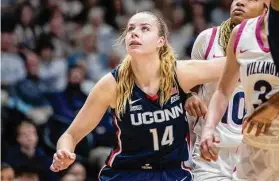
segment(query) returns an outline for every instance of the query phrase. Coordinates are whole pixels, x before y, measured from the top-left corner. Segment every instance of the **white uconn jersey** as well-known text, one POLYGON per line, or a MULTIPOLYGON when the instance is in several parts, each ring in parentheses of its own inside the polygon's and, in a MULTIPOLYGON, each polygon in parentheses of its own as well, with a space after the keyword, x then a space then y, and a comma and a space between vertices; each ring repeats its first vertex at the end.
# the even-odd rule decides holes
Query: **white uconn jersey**
MULTIPOLYGON (((263 22, 264 16, 260 16, 260 17, 244 21, 240 26, 237 35, 234 48, 238 63, 240 64, 240 75, 241 81, 243 85, 245 94, 245 101, 248 115, 251 115, 258 106, 267 100, 273 95, 279 91, 279 73, 276 73, 276 68, 274 63, 270 52, 268 47, 264 47, 264 44, 260 34, 261 34, 261 25, 263 22)), ((279 148, 279 116, 277 119, 273 121, 273 123, 269 131, 266 135, 262 135, 258 137, 253 136, 255 130, 253 130, 251 135, 244 133, 244 142, 250 145, 261 148, 269 147, 270 148, 279 148)))
MULTIPOLYGON (((223 147, 233 147, 238 146, 241 142, 242 136, 241 132, 242 126, 242 120, 245 114, 244 95, 241 84, 233 92, 227 110, 219 124, 217 125, 216 130, 219 135, 221 141, 219 146, 223 147)), ((194 47, 192 54, 192 59, 204 59, 209 60, 214 58, 223 57, 225 56, 223 48, 219 45, 220 27, 214 28, 206 30, 200 34, 200 41, 198 37, 194 47), (199 47, 199 46, 204 46, 205 44, 206 48, 199 47), (194 52, 196 51, 203 51, 201 52, 194 52), (194 50, 199 49, 201 50, 194 50)), ((203 85, 201 90, 199 94, 208 106, 213 94, 216 90, 217 82, 213 83, 208 83, 203 85)), ((196 125, 194 130, 197 134, 201 135, 202 124, 206 121, 204 120, 199 120, 198 124, 196 125)))

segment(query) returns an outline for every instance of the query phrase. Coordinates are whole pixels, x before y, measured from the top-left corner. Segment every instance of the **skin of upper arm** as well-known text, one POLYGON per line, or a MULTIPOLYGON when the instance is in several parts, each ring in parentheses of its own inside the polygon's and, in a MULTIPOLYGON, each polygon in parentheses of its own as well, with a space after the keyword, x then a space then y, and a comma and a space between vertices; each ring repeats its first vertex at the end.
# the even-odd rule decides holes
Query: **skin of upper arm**
POLYGON ((226 57, 221 57, 223 58, 214 59, 210 61, 197 60, 181 61, 177 61, 177 74, 179 82, 183 90, 186 92, 188 91, 195 86, 198 85, 210 82, 218 81, 220 77, 225 64, 225 61, 226 57))
POLYGON ((109 107, 114 108, 116 103, 116 82, 114 78, 111 73, 109 73, 102 78, 93 88, 90 93, 86 101, 74 120, 66 132, 71 135, 76 142, 78 142, 85 136, 93 129, 97 126, 106 111, 109 107))

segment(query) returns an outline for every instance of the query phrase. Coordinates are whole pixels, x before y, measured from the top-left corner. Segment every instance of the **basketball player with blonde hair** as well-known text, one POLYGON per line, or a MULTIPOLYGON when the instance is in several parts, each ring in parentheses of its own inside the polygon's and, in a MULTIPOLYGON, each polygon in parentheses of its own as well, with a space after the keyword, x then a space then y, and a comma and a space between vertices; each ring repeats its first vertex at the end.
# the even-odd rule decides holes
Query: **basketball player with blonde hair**
POLYGON ((80 140, 93 129, 97 126, 107 108, 111 108, 114 119, 114 124, 118 141, 117 145, 108 158, 105 166, 100 170, 99 180, 131 180, 135 181, 140 180, 180 180, 189 181, 193 179, 190 169, 186 164, 189 159, 189 129, 184 109, 183 107, 186 99, 186 92, 196 85, 218 80, 225 62, 222 58, 211 62, 203 61, 177 61, 172 49, 167 40, 168 34, 168 30, 164 21, 158 16, 149 12, 141 12, 136 14, 129 19, 127 27, 123 34, 128 54, 119 66, 110 73, 104 76, 94 87, 84 105, 70 126, 66 131, 59 139, 57 145, 57 151, 54 155, 53 162, 50 169, 56 172, 67 168, 75 159, 74 149, 80 140))
MULTIPOLYGON (((217 157, 214 158, 215 162, 206 162, 206 159, 200 157, 200 144, 203 126, 205 122, 204 118, 199 118, 195 125, 194 131, 196 134, 196 140, 193 151, 193 163, 194 161, 193 173, 195 177, 194 181, 204 181, 202 180, 210 181, 233 180, 235 167, 239 159, 239 153, 237 153, 238 146, 240 145, 242 138, 242 121, 245 114, 244 97, 243 88, 239 82, 237 86, 233 91, 224 115, 216 126, 216 133, 218 136, 216 141, 219 153, 217 157)), ((231 5, 230 13, 231 17, 227 21, 223 22, 220 26, 211 28, 204 31, 200 34, 195 42, 192 52, 191 59, 205 59, 209 60, 218 57, 225 57, 228 44, 233 28, 237 25, 241 23, 244 19, 253 18, 267 12, 268 8, 264 0, 251 1, 245 0, 234 0, 231 5)), ((207 106, 208 106, 214 92, 216 90, 217 82, 204 84, 200 89, 199 92, 200 97, 204 100, 207 106)), ((190 115, 196 115, 194 111, 196 107, 189 98, 186 103, 186 109, 190 115)))
MULTIPOLYGON (((237 179, 252 181, 277 181, 279 177, 279 117, 277 113, 275 117, 270 119, 270 123, 264 119, 257 119, 258 110, 264 105, 269 102, 274 102, 278 104, 279 82, 279 75, 271 55, 267 40, 267 16, 265 14, 255 18, 243 21, 240 25, 235 28, 231 36, 227 50, 227 62, 222 76, 219 81, 218 86, 210 102, 208 116, 202 135, 200 148, 203 157, 209 160, 213 160, 216 156, 215 144, 215 127, 221 118, 233 90, 240 79, 245 95, 245 104, 247 112, 245 116, 249 121, 244 123, 243 135, 243 139, 239 149, 240 157, 240 161, 236 167, 237 179)), ((265 2, 269 5, 268 1, 265 2)))

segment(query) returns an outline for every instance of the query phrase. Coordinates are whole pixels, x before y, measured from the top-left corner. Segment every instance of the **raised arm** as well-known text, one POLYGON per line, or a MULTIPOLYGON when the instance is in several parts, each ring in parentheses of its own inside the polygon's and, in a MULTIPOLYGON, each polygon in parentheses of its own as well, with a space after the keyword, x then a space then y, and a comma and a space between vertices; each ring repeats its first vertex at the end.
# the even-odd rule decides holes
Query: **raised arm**
MULTIPOLYGON (((217 28, 215 27, 213 28, 207 29, 200 33, 196 39, 192 49, 191 55, 191 59, 194 60, 206 60, 212 46, 212 43, 213 41, 216 35, 217 28)), ((207 111, 207 106, 198 93, 199 93, 202 85, 198 85, 190 89, 191 93, 192 91, 193 96, 192 96, 186 100, 185 104, 185 108, 189 115, 195 117, 195 121, 197 117, 203 117, 206 115, 207 111)))
POLYGON ((203 84, 205 83, 217 81, 220 77, 222 73, 225 63, 226 58, 222 58, 214 59, 209 61, 199 60, 178 61, 177 62, 177 73, 180 85, 185 92, 189 91, 189 90, 197 85, 203 84))
POLYGON ((222 75, 220 79, 216 90, 210 102, 208 113, 208 115, 205 126, 203 130, 201 141, 201 154, 203 159, 210 160, 217 160, 217 155, 214 151, 214 142, 218 142, 218 139, 214 135, 215 129, 217 125, 221 119, 225 111, 230 97, 239 80, 239 66, 240 66, 236 60, 236 56, 234 50, 234 46, 235 38, 238 30, 237 26, 233 31, 228 44, 227 51, 227 60, 222 75))
POLYGON ((102 78, 95 86, 92 90, 83 106, 72 123, 62 136, 59 139, 57 143, 57 151, 53 159, 53 163, 51 166, 51 170, 56 171, 62 170, 67 168, 71 164, 72 164, 75 158, 75 154, 73 153, 78 142, 97 126, 104 114, 108 107, 114 107, 116 94, 116 83, 112 75, 113 74, 108 74, 102 78))

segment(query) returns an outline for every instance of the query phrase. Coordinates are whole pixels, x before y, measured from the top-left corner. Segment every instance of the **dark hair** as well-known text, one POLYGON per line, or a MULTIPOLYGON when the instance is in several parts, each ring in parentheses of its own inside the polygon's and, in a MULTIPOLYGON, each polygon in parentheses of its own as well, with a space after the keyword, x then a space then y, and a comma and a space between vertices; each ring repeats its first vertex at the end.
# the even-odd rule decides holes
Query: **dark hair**
POLYGON ((30 174, 35 174, 39 176, 42 171, 43 173, 43 171, 40 165, 39 165, 33 161, 29 161, 29 162, 18 166, 16 169, 16 175, 21 176, 19 175, 30 174))
POLYGON ((18 22, 22 23, 20 22, 21 18, 21 15, 24 8, 26 7, 30 8, 32 12, 34 12, 34 8, 32 6, 29 2, 25 2, 21 4, 20 5, 18 8, 16 12, 17 22, 18 22))
POLYGON ((42 35, 41 35, 36 44, 37 45, 36 52, 39 56, 40 55, 42 50, 45 48, 51 48, 49 49, 54 50, 54 47, 51 40, 52 40, 51 36, 44 34, 42 35))
POLYGON ((16 135, 18 135, 20 127, 22 126, 22 124, 26 123, 32 125, 37 129, 37 128, 34 122, 28 119, 25 119, 21 121, 17 124, 16 131, 16 135))
POLYGON ((1 33, 13 33, 15 29, 16 25, 16 21, 17 22, 15 17, 14 17, 12 12, 7 12, 3 13, 2 11, 1 18, 1 33))
POLYGON ((1 171, 5 169, 11 168, 12 169, 14 168, 10 167, 12 166, 7 163, 3 162, 1 164, 1 171))

